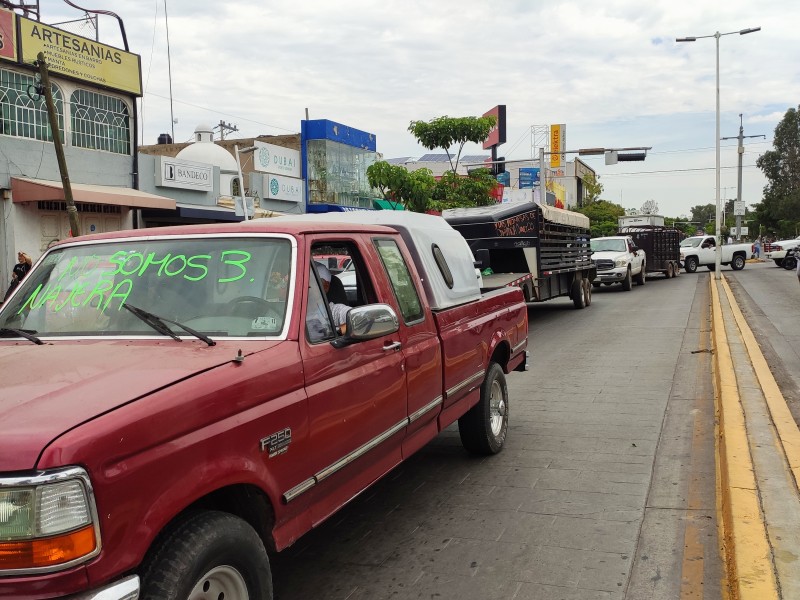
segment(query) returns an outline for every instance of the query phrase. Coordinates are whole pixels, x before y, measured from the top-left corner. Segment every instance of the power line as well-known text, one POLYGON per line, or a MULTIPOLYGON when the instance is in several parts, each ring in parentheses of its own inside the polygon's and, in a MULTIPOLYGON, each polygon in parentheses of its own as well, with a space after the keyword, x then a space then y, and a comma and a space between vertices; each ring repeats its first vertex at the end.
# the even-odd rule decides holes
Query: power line
MULTIPOLYGON (((715 170, 715 167, 704 167, 702 168, 674 169, 670 170, 661 170, 647 171, 623 173, 610 173, 599 175, 603 178, 631 175, 665 174, 707 171, 711 171, 715 170)), ((722 166, 721 169, 736 169, 739 167, 734 165, 735 166, 722 166)), ((758 165, 743 165, 743 168, 756 168, 758 165)))

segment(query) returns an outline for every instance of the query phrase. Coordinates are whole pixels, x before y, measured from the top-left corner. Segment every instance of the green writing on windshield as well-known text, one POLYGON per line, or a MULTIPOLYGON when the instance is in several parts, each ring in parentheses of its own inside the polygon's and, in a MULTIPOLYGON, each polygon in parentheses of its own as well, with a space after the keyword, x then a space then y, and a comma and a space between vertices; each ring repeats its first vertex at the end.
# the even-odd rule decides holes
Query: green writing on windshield
POLYGON ((175 278, 193 282, 205 281, 212 269, 216 274, 216 281, 221 284, 235 282, 245 278, 252 255, 244 250, 230 249, 220 252, 216 266, 212 254, 182 254, 129 251, 119 251, 107 258, 94 255, 54 261, 52 267, 56 274, 47 281, 38 285, 19 308, 18 313, 46 307, 50 311, 59 312, 68 307, 74 308, 89 307, 105 312, 112 305, 120 310, 138 284, 148 290, 153 286, 170 285, 169 281, 175 278))

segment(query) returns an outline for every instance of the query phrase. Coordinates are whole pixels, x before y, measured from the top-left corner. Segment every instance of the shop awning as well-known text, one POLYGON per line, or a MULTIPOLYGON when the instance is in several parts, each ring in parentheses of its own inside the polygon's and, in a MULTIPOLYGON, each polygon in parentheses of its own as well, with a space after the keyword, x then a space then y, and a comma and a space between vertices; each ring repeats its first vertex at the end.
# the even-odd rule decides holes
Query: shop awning
MULTIPOLYGON (((177 204, 173 199, 144 192, 131 188, 109 186, 71 183, 73 199, 77 203, 85 203, 122 206, 137 208, 150 208, 175 210, 177 204)), ((56 181, 17 177, 11 177, 11 184, 13 203, 47 201, 64 202, 65 198, 61 181, 56 181)))
POLYGON ((400 203, 382 199, 373 199, 373 207, 378 210, 405 210, 404 206, 400 203))

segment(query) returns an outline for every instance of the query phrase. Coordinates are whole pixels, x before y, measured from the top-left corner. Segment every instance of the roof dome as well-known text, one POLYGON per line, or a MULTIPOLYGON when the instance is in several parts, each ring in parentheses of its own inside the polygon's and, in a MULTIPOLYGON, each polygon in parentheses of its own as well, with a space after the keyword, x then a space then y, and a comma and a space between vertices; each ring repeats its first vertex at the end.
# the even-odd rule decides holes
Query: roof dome
POLYGON ((207 125, 198 125, 195 131, 195 142, 182 150, 178 153, 176 158, 218 166, 221 171, 238 172, 238 167, 236 161, 232 154, 220 146, 216 145, 213 141, 213 128, 207 125))

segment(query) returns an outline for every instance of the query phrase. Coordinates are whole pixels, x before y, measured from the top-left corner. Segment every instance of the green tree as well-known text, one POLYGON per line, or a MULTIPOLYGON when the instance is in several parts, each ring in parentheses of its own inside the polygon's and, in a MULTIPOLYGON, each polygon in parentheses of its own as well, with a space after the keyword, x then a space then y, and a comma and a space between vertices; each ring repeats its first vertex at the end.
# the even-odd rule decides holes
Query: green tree
POLYGON ((430 151, 441 147, 446 153, 451 166, 452 173, 456 174, 463 148, 467 142, 477 143, 483 143, 497 122, 495 116, 453 118, 445 115, 428 121, 411 121, 408 129, 421 145, 430 151), (458 147, 455 153, 455 161, 450 149, 454 146, 458 147))
POLYGON ((477 169, 469 172, 466 177, 450 172, 444 174, 435 186, 429 208, 435 210, 440 211, 451 208, 484 206, 497 203, 490 193, 497 183, 488 169, 477 169))
POLYGON ((583 178, 583 184, 585 195, 583 202, 585 206, 599 200, 604 188, 594 174, 590 172, 583 178))
POLYGON ((411 172, 401 166, 389 164, 385 161, 378 161, 368 167, 366 172, 369 184, 374 188, 378 189, 384 198, 389 201, 402 203, 408 211, 423 212, 429 209, 430 201, 437 183, 429 169, 421 169, 411 172))
POLYGON ((716 205, 712 203, 703 205, 698 205, 691 208, 691 220, 697 223, 697 228, 708 232, 707 227, 711 227, 711 233, 713 233, 715 228, 716 205))
POLYGON ((624 208, 620 205, 604 200, 597 200, 586 206, 576 209, 576 211, 587 216, 590 220, 591 236, 596 237, 615 235, 618 230, 618 218, 626 213, 624 208))
POLYGON ((773 231, 780 237, 794 236, 800 223, 800 118, 798 109, 790 108, 776 127, 773 138, 773 150, 769 150, 757 159, 756 163, 767 179, 762 202, 755 206, 756 221, 764 226, 766 230, 773 231))

